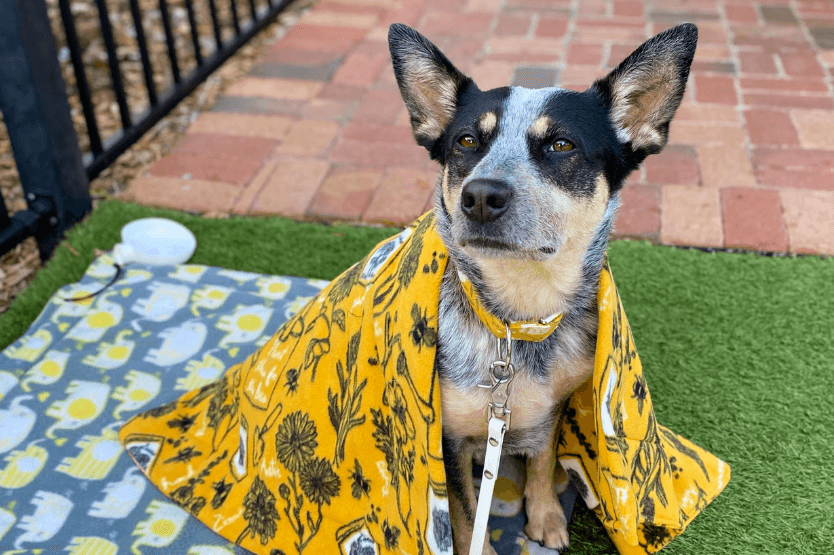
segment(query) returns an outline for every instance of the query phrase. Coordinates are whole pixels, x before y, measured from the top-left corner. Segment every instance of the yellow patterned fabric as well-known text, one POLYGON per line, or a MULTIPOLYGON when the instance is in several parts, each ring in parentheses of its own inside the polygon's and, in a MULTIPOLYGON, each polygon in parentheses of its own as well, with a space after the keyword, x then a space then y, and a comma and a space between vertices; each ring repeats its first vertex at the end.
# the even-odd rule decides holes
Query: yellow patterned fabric
MULTIPOLYGON (((442 459, 439 385, 434 367, 439 291, 448 256, 429 212, 397 236, 378 245, 372 253, 337 278, 278 330, 270 341, 218 381, 188 393, 173 402, 134 417, 120 431, 119 438, 145 475, 162 491, 219 534, 252 551, 268 555, 339 553, 350 555, 378 553, 452 554, 451 532, 442 459)), ((729 469, 712 455, 657 425, 624 315, 607 266, 600 287, 600 333, 594 377, 571 398, 560 436, 559 454, 587 502, 592 504, 622 553, 654 552, 676 535, 719 492, 729 477, 729 469)))
POLYGON ((558 449, 559 460, 589 506, 594 510, 622 555, 657 552, 676 536, 723 490, 730 478, 730 467, 707 451, 695 445, 656 422, 649 392, 631 332, 607 262, 601 274, 597 298, 599 319, 594 374, 569 399, 561 425, 558 449))

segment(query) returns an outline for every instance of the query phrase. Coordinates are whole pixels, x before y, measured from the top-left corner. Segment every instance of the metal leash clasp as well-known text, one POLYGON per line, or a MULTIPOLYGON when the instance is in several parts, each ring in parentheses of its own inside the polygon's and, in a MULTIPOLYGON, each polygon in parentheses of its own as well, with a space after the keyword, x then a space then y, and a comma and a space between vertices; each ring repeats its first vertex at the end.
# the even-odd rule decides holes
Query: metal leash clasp
POLYGON ((511 362, 512 350, 512 342, 509 325, 505 323, 506 331, 506 352, 502 353, 501 346, 502 340, 499 339, 497 346, 498 358, 492 364, 489 371, 490 383, 478 384, 478 387, 491 389, 491 401, 489 405, 488 419, 495 417, 505 422, 505 429, 509 429, 511 411, 508 405, 510 393, 510 386, 513 379, 515 370, 511 362))
POLYGON ((512 347, 512 340, 509 325, 505 323, 506 329, 506 354, 501 352, 501 340, 498 341, 498 358, 492 364, 489 370, 490 383, 478 384, 479 387, 491 389, 491 397, 488 410, 488 432, 483 474, 473 526, 472 538, 468 555, 482 555, 491 503, 499 469, 504 435, 509 428, 511 412, 508 406, 511 383, 514 377, 514 368, 511 363, 512 347))

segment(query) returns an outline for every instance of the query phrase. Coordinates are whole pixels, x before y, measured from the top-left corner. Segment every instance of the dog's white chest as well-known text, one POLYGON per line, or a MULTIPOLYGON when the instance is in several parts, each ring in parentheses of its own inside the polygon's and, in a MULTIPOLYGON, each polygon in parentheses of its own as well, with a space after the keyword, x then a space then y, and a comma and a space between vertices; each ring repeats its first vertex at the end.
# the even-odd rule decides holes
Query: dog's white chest
MULTIPOLYGON (((490 390, 478 387, 472 388, 459 388, 444 380, 441 380, 441 399, 443 426, 446 431, 457 437, 477 437, 486 436, 488 424, 488 406, 491 399, 490 390)), ((538 427, 547 420, 553 407, 558 401, 550 384, 535 383, 526 376, 517 375, 511 385, 508 405, 511 412, 511 430, 524 430, 538 427)))

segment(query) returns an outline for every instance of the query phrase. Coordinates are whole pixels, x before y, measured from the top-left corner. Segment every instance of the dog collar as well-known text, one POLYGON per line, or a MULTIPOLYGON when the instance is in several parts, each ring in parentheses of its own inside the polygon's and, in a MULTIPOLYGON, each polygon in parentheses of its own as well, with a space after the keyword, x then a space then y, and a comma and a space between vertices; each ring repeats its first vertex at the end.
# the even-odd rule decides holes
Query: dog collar
POLYGON ((477 316, 491 333, 501 339, 506 339, 506 329, 509 328, 511 339, 538 342, 543 340, 550 336, 560 323, 564 314, 555 314, 541 320, 516 321, 504 322, 488 311, 479 300, 471 281, 462 272, 457 273, 464 292, 477 316))

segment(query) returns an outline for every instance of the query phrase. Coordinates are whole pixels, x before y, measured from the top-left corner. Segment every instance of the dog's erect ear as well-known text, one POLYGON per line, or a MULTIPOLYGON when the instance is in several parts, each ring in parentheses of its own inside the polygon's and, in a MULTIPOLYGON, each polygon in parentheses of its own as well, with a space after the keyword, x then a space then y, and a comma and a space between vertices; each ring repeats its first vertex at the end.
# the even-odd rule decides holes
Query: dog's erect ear
POLYGON ((418 143, 431 151, 434 144, 441 135, 454 114, 460 92, 472 81, 458 71, 440 50, 426 38, 406 25, 394 24, 389 28, 388 41, 395 74, 403 98, 409 112, 414 135, 418 143))
POLYGON ((698 34, 697 27, 689 22, 665 31, 647 41, 630 55, 606 77, 595 82, 592 86, 609 104, 612 122, 623 140, 628 141, 634 151, 643 151, 646 155, 659 152, 667 142, 669 124, 681 102, 695 51, 698 34))

